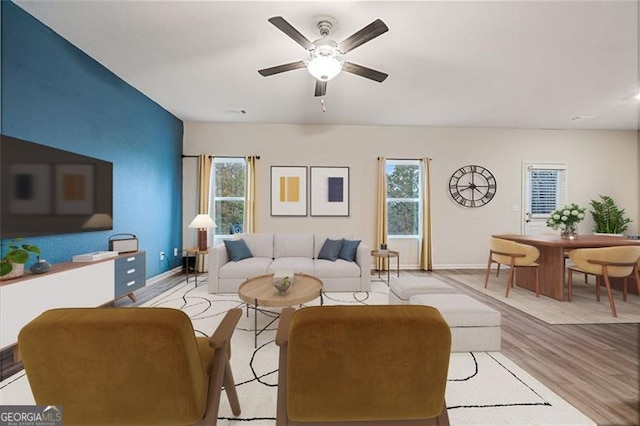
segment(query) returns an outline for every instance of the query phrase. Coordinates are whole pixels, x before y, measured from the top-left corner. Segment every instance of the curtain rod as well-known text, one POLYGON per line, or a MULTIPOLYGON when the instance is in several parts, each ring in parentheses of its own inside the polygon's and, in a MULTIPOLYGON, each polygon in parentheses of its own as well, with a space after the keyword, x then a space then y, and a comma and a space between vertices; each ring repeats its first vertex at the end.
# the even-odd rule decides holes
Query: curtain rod
MULTIPOLYGON (((209 158, 219 157, 230 158, 246 158, 246 156, 233 156, 219 155, 215 155, 217 156, 210 155, 209 158)), ((200 156, 198 155, 188 155, 182 154, 182 158, 197 158, 200 156)), ((261 156, 257 155, 253 155, 255 156, 248 156, 250 157, 254 157, 254 158, 259 160, 261 156)))
MULTIPOLYGON (((413 157, 415 158, 384 158, 387 160, 419 160, 423 157, 417 158, 413 157)), ((429 157, 425 157, 429 160, 433 160, 433 159, 429 157)), ((383 157, 377 157, 378 161, 379 160, 383 157)))

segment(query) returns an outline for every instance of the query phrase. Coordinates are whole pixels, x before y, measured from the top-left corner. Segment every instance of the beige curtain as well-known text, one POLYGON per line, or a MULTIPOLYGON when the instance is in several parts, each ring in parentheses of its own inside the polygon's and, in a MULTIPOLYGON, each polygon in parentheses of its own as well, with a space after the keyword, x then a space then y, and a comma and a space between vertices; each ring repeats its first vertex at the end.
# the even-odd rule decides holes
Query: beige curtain
POLYGON ((423 178, 421 184, 422 188, 421 189, 423 199, 422 208, 422 231, 420 257, 420 269, 430 271, 433 269, 432 262, 432 240, 431 217, 431 201, 430 166, 431 158, 422 158, 420 161, 421 170, 423 178))
POLYGON ((256 156, 245 156, 246 164, 246 173, 245 196, 244 225, 243 232, 248 233, 252 233, 256 232, 256 225, 255 189, 256 163, 256 156))
MULTIPOLYGON (((198 206, 197 214, 209 214, 211 171, 212 167, 213 157, 205 154, 198 155, 198 198, 197 202, 198 206)), ((196 267, 199 272, 205 272, 205 256, 196 256, 196 267)), ((210 229, 208 232, 212 233, 216 231, 210 229)))
MULTIPOLYGON (((387 244, 387 236, 388 232, 387 221, 387 193, 386 170, 386 159, 383 157, 378 157, 378 172, 377 195, 377 215, 375 249, 379 249, 381 244, 387 244)), ((376 258, 376 269, 381 270, 386 270, 388 266, 386 258, 376 258)))
POLYGON ((198 156, 198 214, 209 214, 210 191, 211 173, 213 157, 208 155, 203 154, 198 156))

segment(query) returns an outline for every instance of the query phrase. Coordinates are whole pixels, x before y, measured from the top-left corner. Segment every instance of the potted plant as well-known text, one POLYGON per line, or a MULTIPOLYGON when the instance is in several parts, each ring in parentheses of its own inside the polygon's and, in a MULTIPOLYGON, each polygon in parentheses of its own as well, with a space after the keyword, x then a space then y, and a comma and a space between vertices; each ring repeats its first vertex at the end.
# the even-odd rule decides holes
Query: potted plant
POLYGON ((595 224, 594 233, 613 234, 619 235, 625 232, 628 224, 631 222, 631 219, 625 217, 625 209, 620 209, 611 197, 600 195, 600 201, 594 200, 589 201, 592 208, 590 212, 595 224))
POLYGON ((2 252, 2 256, 0 259, 0 279, 15 278, 24 275, 24 264, 28 262, 32 252, 37 255, 41 254, 41 249, 34 245, 25 243, 20 237, 16 239, 8 242, 4 242, 1 244, 2 252))

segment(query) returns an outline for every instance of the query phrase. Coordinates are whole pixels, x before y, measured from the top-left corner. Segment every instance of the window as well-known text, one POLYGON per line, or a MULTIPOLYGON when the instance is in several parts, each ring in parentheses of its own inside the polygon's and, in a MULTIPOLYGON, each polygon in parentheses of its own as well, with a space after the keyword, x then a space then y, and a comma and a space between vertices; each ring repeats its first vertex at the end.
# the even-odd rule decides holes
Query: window
POLYGON ((387 186, 387 205, 388 235, 391 237, 405 237, 409 236, 416 237, 420 236, 421 198, 420 181, 421 181, 419 160, 387 160, 386 164, 387 186))
POLYGON ((527 191, 528 209, 532 217, 544 218, 548 218, 550 213, 560 207, 566 204, 566 165, 530 165, 527 169, 527 179, 528 187, 527 191))
POLYGON ((246 167, 245 158, 214 157, 212 176, 211 199, 212 205, 210 210, 217 226, 215 229, 215 236, 227 236, 238 230, 243 228, 245 195, 246 167))

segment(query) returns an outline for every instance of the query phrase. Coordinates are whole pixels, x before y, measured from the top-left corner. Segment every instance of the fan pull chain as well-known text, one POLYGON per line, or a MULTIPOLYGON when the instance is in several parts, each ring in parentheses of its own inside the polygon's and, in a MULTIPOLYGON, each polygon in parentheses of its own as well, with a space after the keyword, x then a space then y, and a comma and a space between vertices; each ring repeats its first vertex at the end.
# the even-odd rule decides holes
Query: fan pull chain
POLYGON ((324 102, 324 98, 322 98, 321 97, 320 102, 322 108, 322 112, 325 113, 326 111, 325 103, 324 102))

